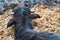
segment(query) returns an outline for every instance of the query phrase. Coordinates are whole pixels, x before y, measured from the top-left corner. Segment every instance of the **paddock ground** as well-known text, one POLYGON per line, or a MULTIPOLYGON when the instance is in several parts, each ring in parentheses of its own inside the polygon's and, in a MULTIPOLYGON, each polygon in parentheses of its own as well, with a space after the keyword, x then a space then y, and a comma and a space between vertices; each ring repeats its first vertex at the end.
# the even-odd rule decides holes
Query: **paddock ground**
MULTIPOLYGON (((54 6, 50 6, 50 7, 46 5, 38 5, 40 6, 37 5, 31 8, 31 10, 35 12, 35 13, 40 15, 42 17, 38 19, 35 19, 33 20, 33 24, 34 30, 41 31, 45 32, 44 31, 52 32, 60 34, 60 5, 59 7, 60 4, 58 4, 54 6)), ((13 10, 10 9, 7 11, 2 15, 0 15, 0 40, 13 40, 14 38, 13 34, 14 36, 13 32, 14 34, 13 27, 11 27, 7 29, 6 27, 7 23, 12 17, 11 13, 13 13, 11 11, 13 10)))

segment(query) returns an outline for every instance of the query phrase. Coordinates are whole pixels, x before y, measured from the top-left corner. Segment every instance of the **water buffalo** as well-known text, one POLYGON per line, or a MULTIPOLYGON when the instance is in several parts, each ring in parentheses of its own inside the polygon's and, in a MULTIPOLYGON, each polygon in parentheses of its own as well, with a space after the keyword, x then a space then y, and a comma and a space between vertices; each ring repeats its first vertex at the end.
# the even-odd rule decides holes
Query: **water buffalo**
MULTIPOLYGON (((48 32, 38 32, 33 30, 33 29, 31 29, 32 26, 30 26, 30 21, 32 21, 32 19, 40 18, 40 16, 36 14, 30 14, 31 13, 30 10, 24 8, 24 7, 19 7, 19 8, 15 9, 14 14, 13 14, 13 19, 12 19, 8 22, 8 24, 7 24, 7 28, 10 27, 11 25, 14 25, 14 34, 16 35, 14 37, 15 40, 60 40, 60 35, 54 33, 48 33, 48 32), (29 15, 30 14, 30 15, 29 15)), ((32 24, 32 23, 31 24, 32 24)))

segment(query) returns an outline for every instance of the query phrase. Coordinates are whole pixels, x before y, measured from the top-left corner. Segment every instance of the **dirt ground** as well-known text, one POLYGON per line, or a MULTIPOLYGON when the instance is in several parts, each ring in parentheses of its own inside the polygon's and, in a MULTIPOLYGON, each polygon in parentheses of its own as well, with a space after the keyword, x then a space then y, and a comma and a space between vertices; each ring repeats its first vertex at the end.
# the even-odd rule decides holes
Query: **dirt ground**
MULTIPOLYGON (((33 22, 33 24, 34 30, 41 31, 42 31, 45 32, 43 31, 54 32, 60 34, 60 6, 58 6, 56 10, 55 5, 53 8, 52 6, 50 7, 45 5, 41 5, 39 6, 37 5, 32 8, 30 9, 33 11, 37 14, 38 14, 42 17, 38 19, 34 19, 33 22), (59 8, 58 9, 58 7, 59 7, 59 8)), ((12 17, 11 12, 12 14, 12 10, 11 9, 7 11, 2 15, 0 15, 0 40, 14 40, 13 34, 14 36, 13 32, 14 34, 13 27, 11 27, 7 29, 6 25, 7 27, 7 23, 12 17)))

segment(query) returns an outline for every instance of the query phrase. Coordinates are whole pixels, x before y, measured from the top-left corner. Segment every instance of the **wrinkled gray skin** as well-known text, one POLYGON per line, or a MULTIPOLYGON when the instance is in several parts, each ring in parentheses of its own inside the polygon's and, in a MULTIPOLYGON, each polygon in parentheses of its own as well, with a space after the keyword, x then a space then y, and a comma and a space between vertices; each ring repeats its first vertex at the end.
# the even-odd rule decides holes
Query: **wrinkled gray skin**
MULTIPOLYGON (((20 6, 18 9, 15 9, 15 11, 13 15, 14 16, 13 19, 12 19, 8 22, 8 24, 7 24, 7 29, 10 26, 14 24, 14 30, 15 32, 14 33, 15 35, 14 35, 14 38, 15 40, 60 40, 60 35, 58 35, 53 33, 47 33, 47 32, 37 32, 31 29, 32 26, 29 25, 32 24, 32 23, 29 22, 32 21, 32 19, 40 18, 40 16, 36 14, 30 14, 30 15, 28 15, 28 12, 26 12, 26 14, 23 13, 26 11, 26 9, 24 9, 25 7, 23 7, 21 8, 20 6), (21 9, 24 9, 25 11, 23 11, 21 9)), ((27 11, 29 11, 28 9, 27 11)))

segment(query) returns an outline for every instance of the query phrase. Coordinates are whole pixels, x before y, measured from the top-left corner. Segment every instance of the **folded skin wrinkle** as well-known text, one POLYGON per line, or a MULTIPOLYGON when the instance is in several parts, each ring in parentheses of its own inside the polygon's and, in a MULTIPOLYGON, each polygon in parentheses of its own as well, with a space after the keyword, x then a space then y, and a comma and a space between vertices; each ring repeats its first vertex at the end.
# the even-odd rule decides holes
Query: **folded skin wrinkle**
MULTIPOLYGON (((15 31, 14 34, 16 34, 14 35, 14 40, 60 40, 60 35, 58 35, 53 33, 52 34, 47 32, 38 32, 31 29, 32 26, 30 24, 32 24, 32 23, 30 23, 32 21, 32 19, 40 18, 39 15, 36 14, 30 14, 30 15, 27 15, 28 13, 26 12, 26 15, 23 14, 24 10, 21 15, 21 11, 20 12, 18 11, 18 12, 14 13, 14 15, 13 15, 14 17, 13 17, 13 20, 11 20, 8 23, 9 26, 6 26, 8 27, 11 26, 12 24, 14 24, 14 31, 15 31), (27 16, 26 16, 27 15, 27 16)), ((20 11, 21 9, 18 8, 18 9, 15 9, 16 12, 19 9, 20 11)), ((23 8, 26 11, 26 9, 23 8)), ((21 8, 21 7, 20 7, 21 8)))

